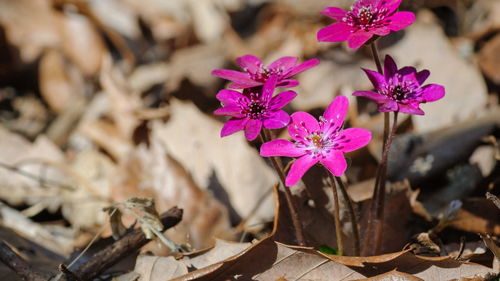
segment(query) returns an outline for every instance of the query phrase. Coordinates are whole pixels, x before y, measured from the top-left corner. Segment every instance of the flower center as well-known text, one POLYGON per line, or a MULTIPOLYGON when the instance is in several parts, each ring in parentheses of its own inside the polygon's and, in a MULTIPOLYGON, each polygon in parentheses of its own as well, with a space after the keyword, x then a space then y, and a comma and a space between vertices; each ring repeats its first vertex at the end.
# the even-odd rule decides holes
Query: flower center
POLYGON ((362 7, 358 12, 358 22, 362 25, 366 25, 370 23, 371 23, 373 16, 370 7, 362 7))
POLYGON ((284 70, 283 66, 275 69, 270 69, 264 66, 265 65, 260 65, 258 70, 254 72, 249 71, 251 70, 245 69, 249 76, 252 80, 264 83, 270 76, 275 75, 279 77, 283 76, 284 70))
POLYGON ((247 115, 249 118, 254 119, 259 119, 263 116, 266 111, 267 108, 257 100, 252 100, 250 104, 243 110, 243 113, 247 115))
POLYGON ((356 6, 351 8, 351 11, 347 12, 345 17, 341 20, 350 26, 353 27, 364 30, 367 30, 380 27, 384 25, 384 20, 388 11, 386 8, 372 7, 372 5, 360 6, 362 7, 356 6))
POLYGON ((308 137, 312 143, 316 148, 323 148, 324 144, 322 139, 322 135, 320 135, 316 133, 313 134, 309 136, 308 137))
POLYGON ((417 97, 420 93, 418 85, 412 81, 408 80, 401 81, 400 77, 396 77, 396 79, 391 79, 387 85, 382 89, 383 94, 388 97, 396 101, 400 102, 404 102, 410 99, 417 97))

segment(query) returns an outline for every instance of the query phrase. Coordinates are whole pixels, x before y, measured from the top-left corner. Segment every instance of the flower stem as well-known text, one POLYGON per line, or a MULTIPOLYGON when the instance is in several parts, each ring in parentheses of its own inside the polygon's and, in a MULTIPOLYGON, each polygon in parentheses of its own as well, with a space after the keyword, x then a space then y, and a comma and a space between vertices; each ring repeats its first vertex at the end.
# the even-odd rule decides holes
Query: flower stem
POLYGON ((338 255, 342 256, 343 254, 343 250, 342 231, 342 227, 340 221, 340 207, 337 189, 333 175, 328 171, 327 170, 327 174, 328 174, 330 178, 333 195, 334 205, 334 213, 333 211, 335 227, 337 243, 338 251, 338 255))
MULTIPOLYGON (((306 244, 300 217, 299 213, 297 212, 297 208, 295 203, 293 199, 293 196, 289 188, 285 185, 285 181, 286 177, 281 160, 277 157, 270 157, 272 164, 278 175, 285 191, 285 195, 287 203, 288 208, 290 212, 291 217, 295 232, 296 240, 300 246, 305 246, 306 244)), ((263 143, 270 141, 272 138, 271 133, 268 129, 263 129, 263 133, 261 134, 261 138, 263 143)))
POLYGON ((345 202, 347 206, 351 222, 354 239, 354 255, 359 257, 360 253, 360 239, 357 220, 354 210, 351 198, 347 192, 346 188, 340 177, 335 177, 335 178, 343 196, 345 202))
POLYGON ((381 63, 377 46, 376 41, 371 43, 370 42, 371 53, 372 51, 372 56, 375 62, 377 69, 377 71, 381 74, 383 74, 382 64, 381 63))
POLYGON ((391 146, 397 129, 397 124, 398 112, 395 110, 392 128, 385 144, 382 159, 380 164, 381 172, 379 184, 380 185, 379 190, 378 202, 376 202, 376 222, 379 221, 376 224, 374 249, 375 253, 379 252, 381 245, 382 235, 384 216, 385 194, 386 185, 387 169, 387 164, 389 152, 391 146))
MULTIPOLYGON (((368 220, 367 228, 364 235, 363 255, 374 255, 376 246, 373 240, 375 237, 375 233, 379 227, 377 220, 379 212, 378 210, 380 202, 384 200, 385 192, 385 184, 384 182, 383 194, 381 186, 382 179, 383 177, 385 182, 385 176, 386 171, 382 164, 383 160, 381 161, 376 173, 374 189, 370 209, 368 220)), ((389 134, 390 120, 389 112, 384 112, 384 123, 383 144, 382 160, 383 158, 389 134)), ((372 56, 377 68, 377 71, 383 75, 383 71, 376 42, 372 42, 370 45, 372 56)))

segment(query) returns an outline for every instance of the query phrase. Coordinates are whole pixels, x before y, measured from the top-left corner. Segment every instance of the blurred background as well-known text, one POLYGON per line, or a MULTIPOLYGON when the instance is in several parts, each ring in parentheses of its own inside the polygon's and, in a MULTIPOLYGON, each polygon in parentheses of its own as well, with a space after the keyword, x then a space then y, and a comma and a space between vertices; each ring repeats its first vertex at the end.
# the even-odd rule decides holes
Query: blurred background
MULTIPOLYGON (((374 132, 374 139, 368 148, 349 155, 351 165, 346 176, 362 217, 370 196, 377 162, 380 157, 383 118, 371 101, 350 96, 355 90, 370 90, 371 84, 360 68, 376 69, 368 49, 350 50, 345 43, 317 43, 316 32, 333 21, 318 13, 327 6, 338 6, 348 9, 353 1, 299 0, 277 1, 253 0, 0 0, 0 237, 20 249, 36 265, 49 268, 75 254, 106 224, 108 216, 101 208, 135 197, 152 197, 160 213, 175 205, 186 210, 181 224, 166 233, 171 240, 199 249, 212 245, 214 237, 244 242, 270 233, 275 210, 271 186, 278 180, 269 164, 258 155, 258 142, 248 143, 240 133, 221 139, 219 135, 224 119, 211 114, 220 104, 214 97, 227 83, 209 74, 216 68, 238 69, 233 60, 243 54, 254 54, 267 63, 284 56, 321 59, 319 65, 299 75, 298 97, 285 109, 289 112, 300 110, 319 116, 336 95, 345 95, 351 100, 347 126, 367 128, 374 132)), ((422 106, 426 116, 403 116, 398 131, 399 136, 391 155, 389 176, 392 182, 407 180, 394 190, 394 221, 385 251, 400 250, 414 234, 427 230, 441 218, 453 199, 464 203, 459 213, 464 219, 455 221, 445 240, 456 243, 463 234, 472 242, 479 239, 474 233, 500 234, 499 212, 484 196, 486 190, 498 195, 500 178, 498 135, 500 122, 500 0, 416 0, 403 2, 400 9, 414 12, 418 17, 411 27, 378 40, 381 55, 390 54, 400 67, 408 65, 432 71, 427 83, 437 83, 446 86, 445 99, 422 106)), ((311 171, 306 178, 307 189, 302 185, 292 188, 305 215, 304 224, 313 245, 334 244, 329 198, 319 171, 311 171)), ((136 219, 125 212, 124 223, 129 225, 136 219)), ((149 249, 158 253, 166 250, 156 244, 149 249)), ((112 230, 107 226, 101 237, 109 237, 112 230)), ((287 132, 277 131, 278 136, 287 137, 287 132)))

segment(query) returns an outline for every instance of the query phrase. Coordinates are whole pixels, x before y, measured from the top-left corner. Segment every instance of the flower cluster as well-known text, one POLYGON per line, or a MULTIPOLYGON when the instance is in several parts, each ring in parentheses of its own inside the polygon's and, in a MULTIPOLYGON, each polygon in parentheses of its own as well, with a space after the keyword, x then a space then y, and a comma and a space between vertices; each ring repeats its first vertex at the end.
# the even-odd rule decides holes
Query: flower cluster
MULTIPOLYGON (((298 95, 293 91, 285 91, 275 95, 275 88, 285 88, 297 86, 299 82, 291 77, 319 64, 319 60, 313 59, 297 64, 298 59, 294 57, 283 57, 265 66, 260 59, 252 55, 245 55, 236 59, 236 62, 243 71, 224 69, 215 69, 213 75, 231 81, 228 89, 221 90, 216 96, 223 106, 213 113, 230 117, 222 129, 220 136, 224 137, 243 130, 246 139, 251 141, 257 138, 263 128, 270 129, 278 129, 287 126, 292 141, 281 139, 272 140, 261 145, 260 154, 265 157, 283 156, 297 158, 293 163, 284 183, 288 186, 296 184, 310 167, 318 163, 322 165, 335 176, 343 175, 347 167, 344 153, 355 150, 367 145, 371 138, 371 131, 359 128, 350 128, 343 130, 344 119, 348 110, 348 99, 343 96, 336 97, 318 120, 306 112, 295 112, 290 116, 282 109, 298 95)), ((397 11, 402 0, 356 0, 349 11, 334 7, 328 7, 321 13, 338 21, 318 31, 318 41, 347 41, 350 48, 357 49, 374 37, 383 36, 411 25, 415 18, 414 13, 397 11)), ((357 91, 352 95, 370 98, 376 102, 381 112, 400 112, 410 114, 424 115, 419 104, 441 99, 445 92, 443 86, 435 84, 422 85, 431 73, 427 69, 419 72, 413 67, 408 66, 398 69, 394 61, 390 56, 386 56, 382 73, 363 68, 375 89, 371 91, 357 91)))

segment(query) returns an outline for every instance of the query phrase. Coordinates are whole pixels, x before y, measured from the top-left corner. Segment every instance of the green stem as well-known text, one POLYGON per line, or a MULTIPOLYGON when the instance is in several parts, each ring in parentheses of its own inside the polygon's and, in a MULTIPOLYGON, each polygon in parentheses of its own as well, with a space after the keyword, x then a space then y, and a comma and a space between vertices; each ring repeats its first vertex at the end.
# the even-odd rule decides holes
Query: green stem
POLYGON ((334 209, 334 213, 333 211, 335 227, 337 243, 338 251, 338 255, 342 256, 343 254, 343 250, 342 231, 342 227, 340 221, 340 207, 337 189, 333 175, 328 171, 327 172, 328 176, 329 175, 331 183, 332 193, 333 191, 334 209))
POLYGON ((354 242, 354 253, 355 257, 360 255, 360 239, 357 220, 354 210, 351 198, 347 192, 346 188, 340 177, 335 177, 335 178, 343 196, 345 202, 347 206, 349 214, 352 227, 354 242))
MULTIPOLYGON (((295 232, 296 240, 300 246, 305 246, 306 244, 305 238, 299 213, 297 212, 297 208, 295 203, 293 199, 293 196, 290 190, 285 184, 286 177, 281 160, 277 157, 270 157, 272 164, 280 179, 283 186, 285 192, 285 196, 288 208, 290 212, 291 217, 295 232)), ((271 133, 268 129, 263 129, 263 133, 261 134, 261 138, 263 143, 270 141, 272 138, 271 133)))

